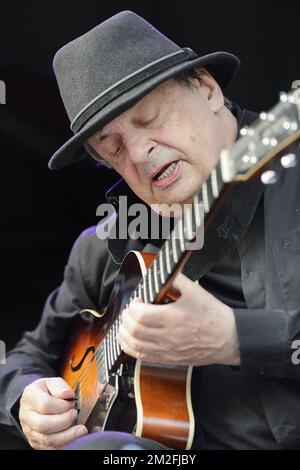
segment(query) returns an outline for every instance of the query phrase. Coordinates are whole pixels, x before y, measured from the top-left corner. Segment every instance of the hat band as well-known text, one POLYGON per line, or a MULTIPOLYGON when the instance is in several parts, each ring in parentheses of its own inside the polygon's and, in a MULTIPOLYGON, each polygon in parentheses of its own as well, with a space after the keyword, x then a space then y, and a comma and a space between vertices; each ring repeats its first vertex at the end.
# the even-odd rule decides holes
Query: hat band
POLYGON ((129 75, 112 86, 97 96, 82 109, 76 116, 72 122, 70 127, 74 133, 78 132, 87 121, 101 109, 118 96, 139 84, 143 82, 145 78, 149 79, 151 77, 172 66, 182 62, 188 59, 193 59, 197 57, 197 54, 189 48, 184 48, 180 50, 155 61, 129 75))

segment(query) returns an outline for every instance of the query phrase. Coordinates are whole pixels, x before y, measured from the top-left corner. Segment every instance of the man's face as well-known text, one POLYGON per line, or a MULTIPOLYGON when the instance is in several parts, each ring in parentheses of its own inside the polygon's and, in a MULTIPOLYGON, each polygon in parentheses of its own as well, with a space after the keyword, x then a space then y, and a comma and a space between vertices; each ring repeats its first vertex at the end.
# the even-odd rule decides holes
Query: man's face
POLYGON ((125 180, 132 190, 144 201, 149 204, 176 203, 184 204, 190 201, 217 162, 220 152, 225 145, 224 131, 220 114, 224 106, 222 93, 214 80, 207 75, 202 86, 197 79, 194 88, 190 89, 173 79, 161 84, 128 110, 112 121, 91 137, 88 142, 125 180))

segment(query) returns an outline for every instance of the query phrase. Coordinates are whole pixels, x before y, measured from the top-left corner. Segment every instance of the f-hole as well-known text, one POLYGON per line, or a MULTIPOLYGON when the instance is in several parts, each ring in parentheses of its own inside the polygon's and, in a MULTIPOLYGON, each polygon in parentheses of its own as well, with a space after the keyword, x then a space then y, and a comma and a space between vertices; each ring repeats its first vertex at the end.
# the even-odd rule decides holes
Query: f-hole
POLYGON ((94 357, 95 350, 95 346, 91 346, 87 348, 83 356, 77 365, 75 365, 73 364, 74 356, 72 358, 70 362, 70 365, 72 372, 79 371, 77 370, 81 369, 82 365, 84 362, 87 356, 91 353, 93 354, 93 356, 91 360, 91 362, 94 360, 95 356, 94 357))

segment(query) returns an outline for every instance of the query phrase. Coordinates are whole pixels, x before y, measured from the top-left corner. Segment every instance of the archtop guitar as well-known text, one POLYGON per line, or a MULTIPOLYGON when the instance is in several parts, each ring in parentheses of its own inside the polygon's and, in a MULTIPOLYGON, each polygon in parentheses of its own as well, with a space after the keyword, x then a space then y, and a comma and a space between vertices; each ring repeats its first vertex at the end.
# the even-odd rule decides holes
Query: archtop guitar
POLYGON ((291 150, 300 137, 300 89, 280 95, 280 101, 267 113, 262 113, 254 124, 241 130, 241 136, 232 146, 221 153, 219 162, 194 198, 191 210, 176 222, 174 230, 157 255, 135 252, 131 252, 125 257, 113 287, 107 308, 102 312, 87 309, 81 311, 72 334, 70 345, 62 362, 62 376, 74 390, 78 405, 78 424, 85 424, 90 431, 94 429, 129 432, 158 441, 167 446, 178 449, 189 449, 193 442, 195 422, 191 396, 192 367, 162 365, 142 362, 126 355, 115 338, 122 321, 122 311, 133 299, 138 298, 145 302, 157 304, 175 301, 177 294, 172 289, 172 283, 177 273, 182 269, 192 252, 191 248, 204 224, 206 229, 230 190, 238 183, 260 177, 265 184, 273 183, 276 176, 270 164, 279 158, 284 168, 296 166, 296 156, 291 150), (199 212, 200 205, 204 209, 202 218, 199 212))

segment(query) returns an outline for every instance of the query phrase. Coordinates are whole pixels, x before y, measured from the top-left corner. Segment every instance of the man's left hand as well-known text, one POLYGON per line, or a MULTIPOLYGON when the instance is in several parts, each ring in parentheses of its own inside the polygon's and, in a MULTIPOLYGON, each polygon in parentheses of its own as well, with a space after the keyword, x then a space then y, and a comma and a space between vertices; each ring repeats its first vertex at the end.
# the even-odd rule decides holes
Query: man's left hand
POLYGON ((125 353, 138 359, 162 364, 199 366, 213 364, 224 364, 238 366, 240 362, 239 346, 234 315, 232 309, 218 300, 199 285, 193 282, 182 274, 179 274, 174 282, 174 286, 181 294, 177 301, 169 304, 161 305, 145 304, 138 300, 133 301, 128 308, 122 312, 122 324, 119 330, 118 339, 125 353))

